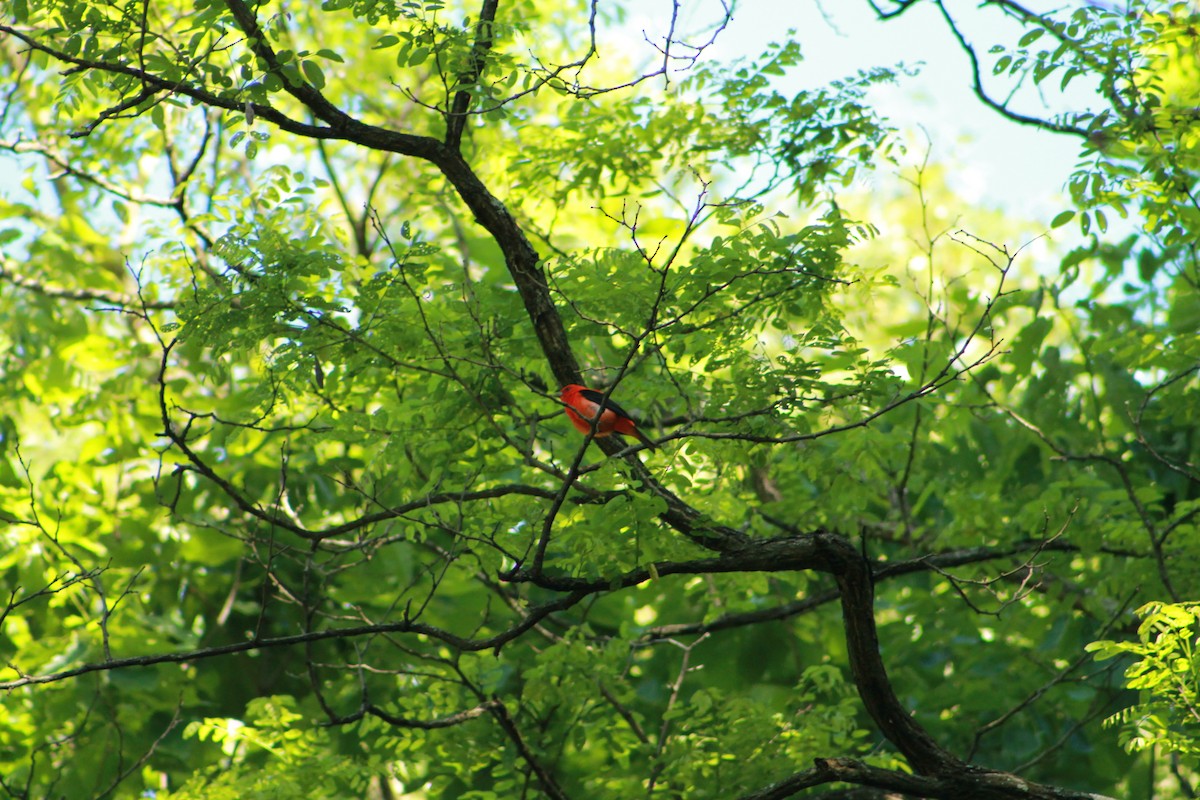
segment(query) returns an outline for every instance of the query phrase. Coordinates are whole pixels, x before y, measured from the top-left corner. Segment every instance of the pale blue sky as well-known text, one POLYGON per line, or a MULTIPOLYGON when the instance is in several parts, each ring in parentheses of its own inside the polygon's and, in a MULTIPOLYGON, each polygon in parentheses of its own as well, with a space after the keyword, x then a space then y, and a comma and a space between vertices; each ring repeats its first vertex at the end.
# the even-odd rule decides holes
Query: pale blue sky
MULTIPOLYGON (((707 55, 722 61, 755 55, 794 28, 806 61, 779 83, 782 90, 819 86, 866 68, 904 63, 921 70, 916 76, 902 76, 898 85, 877 88, 871 98, 879 111, 900 129, 917 130, 922 126, 930 135, 933 159, 959 164, 956 188, 968 201, 999 205, 1024 214, 1051 217, 1066 206, 1064 187, 1079 154, 1079 139, 1015 124, 984 107, 972 93, 970 63, 932 3, 920 3, 902 16, 885 22, 878 21, 866 0, 838 0, 787 2, 776 0, 740 0, 734 18, 707 55)), ((965 33, 984 59, 985 70, 990 73, 989 46, 998 43, 1015 44, 1023 29, 994 10, 981 11, 972 0, 947 0, 947 7, 959 18, 965 33)), ((1046 111, 1037 93, 1027 90, 1018 99, 1015 107, 1032 115, 1046 111)), ((1072 85, 1072 98, 1086 104, 1090 90, 1081 82, 1072 85)), ((1028 6, 1045 12, 1056 4, 1032 2, 1028 6)), ((691 18, 702 19, 698 9, 691 18)))

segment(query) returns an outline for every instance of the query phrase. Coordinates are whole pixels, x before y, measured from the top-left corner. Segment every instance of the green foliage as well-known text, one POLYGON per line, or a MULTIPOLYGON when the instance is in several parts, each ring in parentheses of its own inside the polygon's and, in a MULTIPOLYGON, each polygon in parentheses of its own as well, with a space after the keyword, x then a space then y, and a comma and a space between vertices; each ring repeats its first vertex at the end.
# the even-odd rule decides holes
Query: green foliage
POLYGON ((380 759, 349 750, 328 731, 312 726, 298 710, 295 698, 284 696, 257 697, 250 702, 240 718, 207 719, 190 722, 183 731, 183 739, 207 743, 220 750, 221 757, 213 766, 197 775, 178 791, 156 793, 158 797, 180 798, 333 798, 366 794, 372 779, 383 766, 380 759))
POLYGON ((1025 20, 1030 29, 998 58, 995 72, 1050 89, 1094 81, 1099 105, 1053 122, 1083 134, 1071 208, 1043 221, 965 206, 950 187, 954 165, 915 161, 867 100, 894 73, 876 68, 785 95, 777 79, 801 68, 802 34, 788 33, 755 60, 719 65, 702 59, 708 33, 687 37, 671 23, 649 36, 652 65, 639 72, 618 8, 594 20, 562 2, 501 3, 494 23, 464 4, 333 1, 284 9, 232 1, 144 5, 27 0, 0 4, 1 152, 26 178, 0 195, 0 576, 8 599, 0 615, 6 718, 0 726, 0 790, 26 797, 729 797, 757 791, 833 759, 859 759, 888 774, 929 772, 893 726, 902 717, 972 764, 1078 790, 1124 794, 1154 748, 1195 756, 1196 608, 1183 598, 1200 577, 1197 289, 1194 13, 1157 4, 1123 15, 1096 6, 1025 20), (618 454, 612 440, 584 445, 558 404, 558 384, 577 381, 612 390, 659 448, 618 454), (868 673, 838 605, 851 569, 869 560, 883 677, 868 673), (1066 254, 1034 239, 1079 217, 1088 240, 1066 254), (1127 609, 1137 604, 1145 618, 1134 639, 1127 609), (877 709, 892 691, 901 704, 891 718, 877 709), (1115 659, 1092 671, 1087 651, 1115 659))
POLYGON ((1036 85, 1056 76, 1060 91, 1081 77, 1097 85, 1105 103, 1097 108, 1065 115, 1064 122, 1086 133, 1082 162, 1070 181, 1071 194, 1083 208, 1079 221, 1083 233, 1108 231, 1107 207, 1123 219, 1134 206, 1140 213, 1146 231, 1168 247, 1188 241, 1200 218, 1195 203, 1187 201, 1191 190, 1189 178, 1200 165, 1200 142, 1195 133, 1198 76, 1196 11, 1186 3, 1145 3, 1129 10, 1092 4, 1075 10, 1066 18, 1038 17, 1012 54, 999 47, 994 72, 1012 75, 1029 73, 1036 85))
POLYGON ((1107 723, 1121 726, 1120 741, 1130 751, 1160 747, 1167 752, 1188 756, 1193 765, 1200 750, 1200 658, 1196 651, 1199 607, 1189 604, 1156 603, 1137 609, 1142 621, 1138 628, 1139 641, 1131 642, 1105 640, 1091 643, 1085 648, 1099 660, 1120 658, 1124 661, 1133 660, 1124 672, 1127 686, 1139 694, 1139 702, 1110 717, 1107 723))

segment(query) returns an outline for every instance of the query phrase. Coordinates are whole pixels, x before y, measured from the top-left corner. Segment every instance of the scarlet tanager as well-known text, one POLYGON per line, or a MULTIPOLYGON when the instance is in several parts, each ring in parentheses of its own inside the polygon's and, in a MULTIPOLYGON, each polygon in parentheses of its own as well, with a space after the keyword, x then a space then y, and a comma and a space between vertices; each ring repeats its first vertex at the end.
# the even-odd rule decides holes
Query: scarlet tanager
POLYGON ((610 398, 605 399, 604 393, 575 384, 570 384, 563 387, 560 397, 565 404, 565 412, 576 429, 585 434, 590 433, 592 424, 603 405, 603 410, 596 424, 596 438, 605 437, 615 433, 633 436, 652 450, 656 446, 638 429, 635 422, 623 408, 610 398))

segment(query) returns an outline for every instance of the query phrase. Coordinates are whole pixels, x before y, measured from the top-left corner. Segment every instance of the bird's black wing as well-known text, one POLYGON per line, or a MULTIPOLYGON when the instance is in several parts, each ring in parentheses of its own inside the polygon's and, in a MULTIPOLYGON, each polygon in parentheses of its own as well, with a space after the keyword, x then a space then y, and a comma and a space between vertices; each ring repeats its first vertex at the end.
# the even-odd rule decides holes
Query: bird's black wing
POLYGON ((618 415, 632 420, 634 418, 617 403, 611 397, 605 400, 603 392, 585 388, 580 391, 581 396, 593 403, 599 405, 603 402, 603 408, 610 409, 618 415))

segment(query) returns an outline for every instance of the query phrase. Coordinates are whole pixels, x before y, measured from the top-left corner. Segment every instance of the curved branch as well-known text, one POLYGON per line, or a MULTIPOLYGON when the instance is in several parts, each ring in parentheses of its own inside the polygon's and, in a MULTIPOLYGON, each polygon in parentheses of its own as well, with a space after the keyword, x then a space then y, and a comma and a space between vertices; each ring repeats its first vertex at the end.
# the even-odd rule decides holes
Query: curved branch
POLYGON ((1068 134, 1084 138, 1088 136, 1087 130, 1075 126, 1030 116, 1009 109, 1006 103, 1002 103, 991 97, 983 85, 979 60, 974 48, 967 40, 941 1, 939 0, 936 5, 962 50, 966 53, 971 63, 973 90, 979 100, 1008 119, 1019 124, 1032 126, 1056 133, 1068 134))
MULTIPOLYGON (((42 43, 29 34, 13 26, 0 23, 0 32, 13 36, 34 50, 75 68, 131 77, 149 86, 194 100, 203 105, 239 113, 250 113, 284 131, 313 139, 337 139, 349 141, 371 148, 413 157, 432 162, 443 148, 442 143, 432 137, 407 134, 364 123, 332 107, 322 109, 330 118, 328 127, 313 125, 293 119, 272 106, 217 94, 204 88, 183 82, 164 79, 156 75, 127 65, 77 57, 42 43)), ((69 135, 76 139, 87 134, 77 131, 69 135)), ((300 97, 308 97, 307 93, 300 89, 300 97)), ((310 91, 320 95, 314 88, 307 87, 310 91)))
POLYGON ((154 197, 123 188, 73 164, 67 157, 43 142, 24 140, 19 136, 11 140, 0 140, 0 149, 17 155, 30 153, 38 155, 54 168, 54 178, 69 175, 81 181, 89 183, 114 196, 131 203, 162 208, 174 208, 178 201, 174 198, 154 197))
POLYGON ((248 45, 252 52, 266 64, 269 73, 277 76, 287 92, 307 107, 318 118, 335 127, 344 124, 350 117, 332 104, 317 88, 307 83, 293 83, 285 73, 282 65, 258 23, 255 13, 241 0, 225 0, 225 4, 241 29, 248 38, 248 45))
POLYGON ((864 561, 848 540, 842 539, 841 546, 830 554, 835 566, 834 575, 841 593, 843 619, 852 675, 859 694, 868 712, 884 734, 900 751, 919 774, 935 774, 965 766, 957 758, 937 744, 924 728, 919 725, 899 701, 888 677, 881 657, 874 616, 874 591, 869 562, 864 561))
POLYGON ((1094 800, 1099 796, 1032 783, 1010 773, 975 767, 943 749, 900 703, 890 682, 880 652, 874 616, 874 594, 870 563, 864 560, 846 538, 826 536, 818 546, 823 560, 837 581, 842 600, 842 612, 851 671, 862 703, 885 736, 905 757, 917 775, 871 767, 853 759, 817 759, 815 769, 801 773, 747 797, 761 800, 789 797, 801 789, 836 780, 904 792, 921 797, 954 800, 969 797, 978 800, 1001 800, 1006 797, 1027 800, 1094 800))
POLYGON ((895 8, 887 9, 881 7, 877 0, 867 0, 870 6, 880 20, 886 20, 900 16, 917 4, 920 0, 890 0, 895 4, 895 8))

